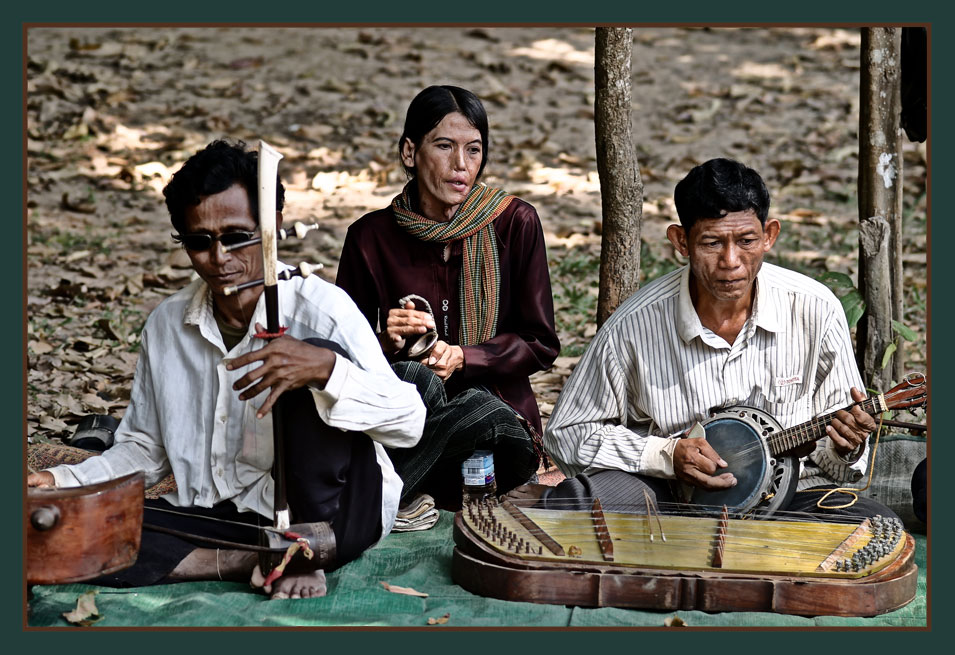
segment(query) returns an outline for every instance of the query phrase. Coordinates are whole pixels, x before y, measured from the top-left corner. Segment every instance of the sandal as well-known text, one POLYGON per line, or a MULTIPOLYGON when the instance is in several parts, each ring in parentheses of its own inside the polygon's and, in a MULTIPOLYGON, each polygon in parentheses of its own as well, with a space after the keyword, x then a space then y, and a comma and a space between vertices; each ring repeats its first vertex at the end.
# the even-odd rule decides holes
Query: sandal
POLYGON ((102 452, 113 445, 115 431, 119 425, 119 420, 107 415, 87 415, 81 419, 77 425, 73 435, 67 442, 69 446, 91 451, 102 452))

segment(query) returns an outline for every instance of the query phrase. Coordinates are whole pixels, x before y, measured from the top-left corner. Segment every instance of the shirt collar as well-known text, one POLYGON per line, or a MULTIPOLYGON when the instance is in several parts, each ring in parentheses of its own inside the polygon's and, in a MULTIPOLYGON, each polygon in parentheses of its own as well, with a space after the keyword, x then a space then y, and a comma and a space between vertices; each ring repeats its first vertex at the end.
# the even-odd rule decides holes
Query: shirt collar
POLYGON ((191 297, 184 313, 183 324, 200 326, 214 320, 212 313, 212 300, 208 285, 202 280, 197 278, 192 284, 194 286, 191 297))
POLYGON ((225 347, 219 330, 214 319, 212 294, 207 284, 202 279, 198 279, 193 282, 194 286, 191 297, 184 312, 183 323, 188 326, 195 326, 205 340, 225 351, 225 347))
POLYGON ((764 262, 757 274, 756 283, 756 296, 753 310, 752 321, 754 325, 770 332, 780 332, 784 323, 783 318, 779 314, 779 308, 776 303, 772 302, 771 285, 768 268, 772 266, 764 262))
POLYGON ((690 272, 690 265, 685 265, 680 278, 680 286, 677 310, 677 327, 681 338, 685 343, 689 343, 696 337, 702 335, 703 327, 693 304, 689 288, 690 272))
MULTIPOLYGON (((757 274, 755 285, 756 289, 756 295, 752 314, 749 322, 756 327, 760 327, 770 332, 779 332, 782 324, 776 305, 771 301, 770 284, 767 271, 767 264, 764 263, 757 274)), ((688 264, 683 270, 681 275, 677 311, 677 326, 681 339, 686 343, 703 334, 703 327, 692 301, 689 288, 690 268, 688 264)))
MULTIPOLYGON (((184 313, 183 319, 184 325, 195 325, 206 339, 213 343, 221 342, 221 336, 213 314, 213 301, 211 291, 206 283, 200 279, 193 281, 195 287, 184 313)), ((266 325, 264 292, 259 298, 249 326, 254 326, 256 322, 266 325)))

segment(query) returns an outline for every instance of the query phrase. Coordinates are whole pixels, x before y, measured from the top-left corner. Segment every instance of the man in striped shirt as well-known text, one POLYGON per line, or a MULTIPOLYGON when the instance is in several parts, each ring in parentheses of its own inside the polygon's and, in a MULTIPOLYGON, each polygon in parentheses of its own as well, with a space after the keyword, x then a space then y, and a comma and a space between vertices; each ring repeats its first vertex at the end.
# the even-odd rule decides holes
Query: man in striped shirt
MULTIPOLYGON (((555 488, 521 487, 514 495, 541 496, 546 505, 597 496, 607 505, 645 504, 644 490, 662 504, 675 500, 672 481, 707 490, 727 489, 738 484, 722 456, 693 428, 718 408, 746 405, 762 409, 788 428, 863 399, 863 383, 855 361, 844 313, 838 300, 824 285, 802 275, 762 261, 780 233, 780 221, 768 217, 769 194, 759 173, 734 161, 716 158, 694 168, 675 188, 675 202, 681 225, 669 225, 666 237, 690 263, 646 285, 621 305, 596 336, 565 385, 545 432, 545 447, 567 479, 555 488)), ((799 492, 782 510, 859 515, 893 515, 889 509, 862 497, 848 508, 822 510, 816 504, 826 490, 862 479, 866 469, 869 433, 876 428, 874 419, 858 407, 837 411, 823 438, 800 448, 799 492)), ((847 496, 837 494, 824 502, 829 506, 847 503, 847 496)))

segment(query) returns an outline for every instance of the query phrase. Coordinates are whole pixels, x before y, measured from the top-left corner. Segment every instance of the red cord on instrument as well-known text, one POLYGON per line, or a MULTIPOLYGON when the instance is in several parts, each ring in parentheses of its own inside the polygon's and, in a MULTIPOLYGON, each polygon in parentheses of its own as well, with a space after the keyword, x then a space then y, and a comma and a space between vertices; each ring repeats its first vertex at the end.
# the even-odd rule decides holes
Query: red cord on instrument
POLYGON ((271 333, 266 331, 259 332, 253 335, 257 338, 268 340, 274 339, 283 336, 288 329, 287 327, 280 327, 278 333, 271 333))
POLYGON ((287 537, 296 539, 296 541, 289 546, 280 564, 274 567, 264 581, 263 586, 269 586, 283 574, 287 564, 290 562, 295 553, 301 550, 307 559, 312 559, 314 555, 307 539, 288 530, 285 534, 287 537))

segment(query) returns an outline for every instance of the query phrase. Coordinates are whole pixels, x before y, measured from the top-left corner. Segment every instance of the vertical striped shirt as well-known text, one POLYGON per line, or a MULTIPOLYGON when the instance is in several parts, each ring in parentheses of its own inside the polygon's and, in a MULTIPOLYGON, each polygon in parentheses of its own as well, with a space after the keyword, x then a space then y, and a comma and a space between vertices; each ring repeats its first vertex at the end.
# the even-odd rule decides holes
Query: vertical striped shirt
MULTIPOLYGON (((844 312, 838 300, 824 285, 797 273, 764 262, 757 276, 754 309, 732 345, 702 325, 690 298, 688 265, 649 283, 623 303, 598 332, 565 385, 545 430, 545 446, 565 476, 611 469, 673 479, 672 440, 717 409, 743 404, 767 411, 786 429, 851 404, 850 387, 864 388, 854 356, 844 312)), ((799 489, 821 484, 858 481, 865 472, 868 442, 844 459, 824 436, 801 465, 799 489)))

